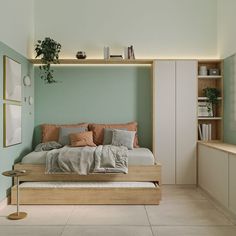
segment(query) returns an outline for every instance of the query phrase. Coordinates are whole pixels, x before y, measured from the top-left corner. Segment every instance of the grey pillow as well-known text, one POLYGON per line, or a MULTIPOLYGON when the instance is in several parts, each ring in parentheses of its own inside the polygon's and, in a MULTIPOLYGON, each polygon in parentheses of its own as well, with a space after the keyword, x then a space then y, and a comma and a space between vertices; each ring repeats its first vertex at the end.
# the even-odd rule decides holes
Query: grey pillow
MULTIPOLYGON (((103 141, 103 145, 110 145, 112 142, 113 131, 116 130, 113 128, 104 128, 104 134, 103 141)), ((126 130, 128 129, 119 128, 119 129, 115 129, 117 130, 126 130)))
POLYGON ((79 133, 84 132, 89 130, 85 127, 62 127, 60 128, 59 137, 59 143, 63 145, 69 145, 70 141, 69 138, 69 134, 74 133, 79 133))
POLYGON ((52 142, 47 142, 38 144, 35 148, 35 152, 46 151, 48 151, 54 149, 58 149, 62 147, 62 145, 54 141, 50 141, 52 142))
POLYGON ((119 146, 126 146, 129 150, 133 149, 133 145, 136 132, 137 131, 132 131, 118 130, 114 130, 113 132, 112 141, 112 145, 119 146))

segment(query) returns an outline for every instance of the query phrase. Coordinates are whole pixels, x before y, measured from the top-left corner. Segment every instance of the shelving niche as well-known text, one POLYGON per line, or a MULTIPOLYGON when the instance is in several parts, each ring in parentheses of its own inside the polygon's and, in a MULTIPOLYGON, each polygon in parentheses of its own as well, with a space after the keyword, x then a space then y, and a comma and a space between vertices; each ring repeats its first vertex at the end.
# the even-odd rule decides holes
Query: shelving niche
POLYGON ((199 60, 198 63, 198 101, 207 101, 207 97, 204 97, 203 90, 203 89, 208 87, 212 88, 216 88, 220 91, 220 95, 218 98, 218 103, 216 106, 215 113, 213 117, 198 117, 198 139, 201 140, 200 134, 199 131, 199 125, 206 124, 211 124, 211 140, 217 140, 221 141, 223 136, 223 102, 224 98, 223 93, 223 61, 221 60, 199 60), (199 75, 200 67, 202 66, 206 66, 207 68, 208 74, 203 76, 204 75, 199 75), (219 75, 209 75, 209 70, 212 69, 219 69, 219 75))

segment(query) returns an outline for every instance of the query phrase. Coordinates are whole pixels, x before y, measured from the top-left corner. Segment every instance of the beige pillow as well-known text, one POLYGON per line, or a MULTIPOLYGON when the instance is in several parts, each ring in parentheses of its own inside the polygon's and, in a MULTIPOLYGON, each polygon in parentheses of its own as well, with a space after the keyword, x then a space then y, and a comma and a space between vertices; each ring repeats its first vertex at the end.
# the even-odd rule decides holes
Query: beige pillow
POLYGON ((86 132, 74 133, 69 135, 70 139, 70 143, 72 147, 81 147, 88 146, 95 147, 96 145, 93 141, 93 133, 90 131, 86 132))

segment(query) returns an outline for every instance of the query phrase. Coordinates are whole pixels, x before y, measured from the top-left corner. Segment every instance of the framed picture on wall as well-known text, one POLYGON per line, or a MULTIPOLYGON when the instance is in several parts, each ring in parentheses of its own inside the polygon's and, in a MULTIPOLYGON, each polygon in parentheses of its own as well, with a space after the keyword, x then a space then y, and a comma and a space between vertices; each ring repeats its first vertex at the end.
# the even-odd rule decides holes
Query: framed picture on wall
POLYGON ((18 144, 22 142, 22 133, 21 114, 22 109, 21 105, 11 104, 4 104, 4 108, 3 106, 4 112, 4 147, 6 147, 18 144))
POLYGON ((198 105, 198 117, 213 117, 213 111, 212 104, 208 102, 205 101, 201 102, 199 100, 198 105))
POLYGON ((4 63, 3 67, 4 75, 4 92, 3 90, 4 98, 5 100, 16 101, 21 102, 21 64, 10 58, 6 56, 4 56, 4 63))

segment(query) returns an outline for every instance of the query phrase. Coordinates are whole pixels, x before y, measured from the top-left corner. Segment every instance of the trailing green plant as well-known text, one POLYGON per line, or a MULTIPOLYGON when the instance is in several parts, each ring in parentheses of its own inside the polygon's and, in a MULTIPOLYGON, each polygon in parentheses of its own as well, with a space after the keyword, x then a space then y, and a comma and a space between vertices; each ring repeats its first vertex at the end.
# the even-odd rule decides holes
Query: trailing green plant
POLYGON ((216 88, 206 87, 208 88, 203 89, 204 96, 207 97, 208 100, 207 103, 208 112, 210 113, 212 108, 216 106, 218 102, 218 98, 220 95, 220 91, 216 88))
POLYGON ((39 68, 41 71, 41 79, 42 79, 47 83, 53 83, 57 82, 53 77, 53 72, 54 72, 51 68, 51 64, 59 64, 59 55, 61 48, 61 44, 55 41, 49 37, 47 37, 43 40, 38 40, 36 46, 35 44, 36 58, 41 57, 40 59, 43 65, 39 66, 39 68))

